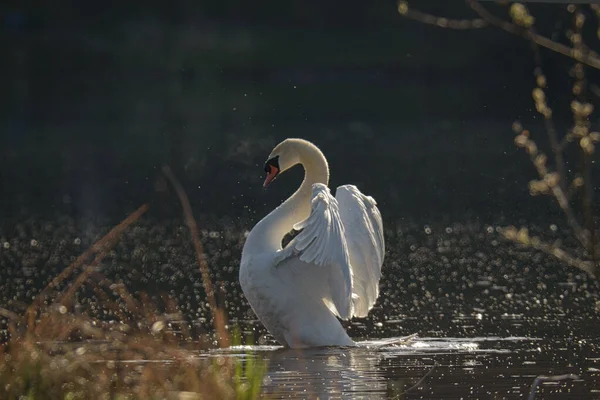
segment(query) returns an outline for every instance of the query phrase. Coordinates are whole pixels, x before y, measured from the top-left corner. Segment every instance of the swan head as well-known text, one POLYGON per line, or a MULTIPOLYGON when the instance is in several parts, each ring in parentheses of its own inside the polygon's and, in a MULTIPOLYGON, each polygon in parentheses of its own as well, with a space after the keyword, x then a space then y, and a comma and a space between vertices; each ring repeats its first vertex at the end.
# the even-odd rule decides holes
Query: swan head
POLYGON ((286 139, 275 147, 270 154, 264 167, 264 170, 267 175, 264 182, 263 187, 267 187, 279 174, 299 163, 300 163, 299 148, 301 144, 299 139, 286 139))

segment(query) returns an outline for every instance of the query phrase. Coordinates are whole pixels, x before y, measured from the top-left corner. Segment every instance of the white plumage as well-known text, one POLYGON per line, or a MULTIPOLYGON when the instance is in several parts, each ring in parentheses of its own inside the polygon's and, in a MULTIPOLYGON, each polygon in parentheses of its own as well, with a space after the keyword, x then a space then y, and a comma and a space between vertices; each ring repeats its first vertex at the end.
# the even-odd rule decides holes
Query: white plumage
POLYGON ((326 159, 315 145, 300 139, 287 139, 274 149, 265 167, 268 174, 265 184, 269 183, 281 172, 298 163, 303 165, 306 172, 304 181, 298 191, 257 224, 249 234, 244 247, 240 271, 240 284, 253 309, 270 333, 282 344, 291 347, 333 346, 350 346, 354 345, 337 318, 365 317, 376 302, 379 292, 379 283, 385 250, 382 219, 374 199, 364 195, 352 184, 338 187, 334 198, 327 186, 329 175, 326 159), (283 249, 281 245, 283 236, 293 229, 297 234, 283 249))

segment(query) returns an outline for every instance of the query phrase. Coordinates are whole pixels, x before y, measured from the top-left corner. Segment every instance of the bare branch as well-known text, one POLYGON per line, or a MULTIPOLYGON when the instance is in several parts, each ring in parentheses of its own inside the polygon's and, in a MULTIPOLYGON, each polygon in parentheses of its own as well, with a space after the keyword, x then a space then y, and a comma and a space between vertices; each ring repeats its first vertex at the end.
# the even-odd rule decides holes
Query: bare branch
POLYGON ((527 400, 535 400, 535 393, 537 388, 541 383, 546 382, 556 382, 566 380, 578 380, 581 378, 577 375, 573 374, 563 374, 565 375, 545 376, 541 375, 541 376, 536 377, 531 387, 529 395, 527 400))
MULTIPOLYGON (((567 178, 566 167, 563 154, 564 149, 558 137, 554 122, 552 109, 547 104, 545 91, 547 82, 544 74, 543 74, 540 50, 538 44, 531 40, 532 48, 536 65, 534 73, 539 92, 538 97, 534 90, 534 100, 536 103, 536 108, 540 114, 544 117, 545 128, 550 142, 555 161, 555 166, 559 175, 559 184, 563 192, 567 192, 567 178)), ((529 29, 533 32, 533 28, 529 29)))
POLYGON ((559 183, 560 179, 559 173, 550 171, 546 165, 546 155, 540 151, 534 141, 530 139, 528 130, 521 130, 515 138, 516 145, 525 149, 529 155, 533 164, 536 169, 541 180, 534 185, 530 185, 530 189, 534 195, 534 192, 551 193, 564 213, 576 239, 580 242, 581 246, 586 250, 590 248, 589 238, 588 237, 579 223, 569 202, 569 198, 566 192, 564 191, 559 183))
POLYGON ((549 244, 534 236, 529 236, 528 230, 525 227, 519 230, 513 226, 504 228, 501 232, 504 237, 512 241, 543 252, 554 257, 563 262, 571 266, 579 269, 587 273, 592 277, 596 277, 595 267, 593 262, 582 260, 568 253, 559 247, 549 244))
POLYGON ((426 378, 432 374, 435 369, 437 365, 438 364, 434 364, 430 370, 413 385, 399 394, 394 397, 394 399, 399 398, 397 399, 403 398, 406 393, 414 389, 420 385, 426 378))
MULTIPOLYGON (((591 156, 594 152, 594 143, 600 141, 600 133, 590 133, 589 124, 589 117, 594 107, 581 99, 587 84, 583 70, 584 65, 600 70, 600 56, 583 42, 582 31, 586 16, 575 6, 569 6, 568 10, 574 14, 574 30, 568 31, 567 36, 571 41, 572 47, 554 41, 537 33, 534 27, 535 19, 523 4, 512 3, 509 9, 511 20, 505 20, 493 14, 477 0, 465 0, 466 4, 481 18, 470 20, 451 20, 410 9, 406 1, 401 0, 398 5, 398 11, 402 15, 420 22, 444 28, 470 29, 493 25, 510 33, 527 39, 531 44, 536 64, 535 75, 537 87, 532 92, 537 110, 543 117, 554 160, 554 166, 547 165, 547 157, 530 137, 530 132, 526 130, 517 122, 512 126, 516 133, 515 143, 526 150, 537 171, 540 180, 530 181, 530 190, 532 195, 541 194, 552 195, 565 215, 568 224, 582 248, 594 262, 584 261, 572 256, 556 246, 550 246, 539 239, 521 235, 523 230, 519 231, 519 236, 509 228, 507 237, 518 238, 520 242, 552 255, 560 260, 583 270, 600 280, 600 268, 597 268, 597 246, 595 235, 595 223, 592 211, 591 156), (563 137, 559 137, 553 119, 553 113, 546 100, 547 81, 542 69, 541 46, 577 61, 573 93, 581 100, 571 103, 575 124, 563 137), (565 149, 573 140, 579 144, 582 157, 581 173, 570 182, 565 161, 565 149), (571 201, 573 194, 579 189, 583 189, 583 202, 584 222, 579 221, 571 201)), ((591 7, 600 20, 600 5, 591 7)), ((591 87, 597 96, 600 91, 597 87, 591 87)))
POLYGON ((484 20, 490 24, 498 27, 508 32, 525 38, 533 41, 539 45, 555 52, 569 57, 596 69, 600 69, 600 58, 591 53, 575 49, 564 45, 507 21, 497 17, 491 13, 476 0, 465 0, 468 5, 484 20))
POLYGON ((449 18, 435 16, 431 14, 424 13, 418 10, 411 9, 406 1, 400 1, 398 4, 398 11, 401 15, 425 24, 433 25, 437 27, 461 30, 476 29, 484 28, 488 26, 488 22, 481 18, 471 19, 447 19, 449 18))
MULTIPOLYGON (((579 142, 583 179, 583 191, 582 202, 584 217, 584 224, 590 239, 590 247, 586 249, 590 254, 596 268, 598 267, 595 232, 595 223, 592 209, 593 207, 593 189, 591 164, 595 146, 590 138, 589 117, 593 109, 593 107, 585 101, 587 81, 585 74, 585 68, 581 63, 577 63, 573 70, 575 78, 573 89, 573 93, 582 106, 577 105, 572 108, 575 124, 573 130, 582 135, 579 142)), ((587 47, 584 42, 582 33, 585 20, 585 16, 581 11, 580 7, 575 6, 573 9, 573 32, 568 35, 575 49, 580 50, 587 47)))

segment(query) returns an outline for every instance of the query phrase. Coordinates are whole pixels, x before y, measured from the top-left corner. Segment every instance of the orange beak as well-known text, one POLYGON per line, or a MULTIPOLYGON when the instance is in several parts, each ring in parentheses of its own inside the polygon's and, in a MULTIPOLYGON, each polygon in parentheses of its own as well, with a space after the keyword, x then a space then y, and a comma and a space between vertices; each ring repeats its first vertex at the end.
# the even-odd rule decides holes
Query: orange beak
POLYGON ((271 165, 264 182, 263 187, 264 188, 265 188, 275 179, 279 172, 279 169, 276 167, 272 165, 271 165))

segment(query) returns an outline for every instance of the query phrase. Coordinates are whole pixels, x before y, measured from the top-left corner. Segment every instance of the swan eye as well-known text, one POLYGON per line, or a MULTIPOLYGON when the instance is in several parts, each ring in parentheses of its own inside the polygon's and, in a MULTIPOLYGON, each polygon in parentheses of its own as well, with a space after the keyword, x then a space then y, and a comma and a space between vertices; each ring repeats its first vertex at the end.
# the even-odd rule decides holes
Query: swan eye
POLYGON ((279 165, 279 155, 268 160, 265 164, 264 170, 267 174, 267 178, 266 176, 263 186, 264 187, 266 188, 271 181, 277 176, 280 170, 279 165))
POLYGON ((276 156, 270 159, 265 163, 264 170, 266 173, 270 173, 273 166, 276 170, 280 170, 279 165, 279 156, 276 156))

